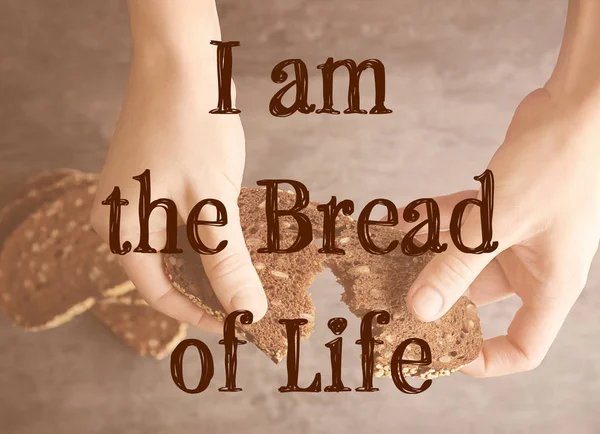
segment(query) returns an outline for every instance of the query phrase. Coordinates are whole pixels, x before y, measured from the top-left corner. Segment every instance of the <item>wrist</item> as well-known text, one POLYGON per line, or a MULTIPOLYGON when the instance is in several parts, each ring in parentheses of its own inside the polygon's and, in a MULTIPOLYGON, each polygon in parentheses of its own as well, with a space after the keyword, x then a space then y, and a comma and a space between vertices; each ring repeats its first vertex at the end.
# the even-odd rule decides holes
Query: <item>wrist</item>
MULTIPOLYGON (((137 55, 132 58, 128 88, 137 90, 133 94, 154 98, 164 99, 164 104, 177 104, 185 101, 196 109, 207 113, 218 104, 218 74, 216 62, 216 49, 212 45, 213 51, 210 55, 210 59, 204 60, 200 57, 181 56, 177 53, 166 51, 153 52, 145 56, 137 55)), ((236 96, 236 89, 233 79, 231 85, 232 100, 235 106, 236 96)), ((126 94, 131 95, 132 91, 126 94)))
POLYGON ((600 15, 600 2, 593 0, 569 0, 569 6, 563 39, 556 65, 545 87, 555 99, 560 100, 570 101, 576 104, 583 104, 593 106, 600 105, 600 58, 596 53, 596 48, 600 40, 600 29, 597 25, 600 15))
POLYGON ((132 60, 142 65, 153 66, 161 63, 176 66, 180 65, 197 70, 203 68, 214 68, 215 47, 210 44, 210 40, 221 40, 221 35, 216 6, 214 0, 171 0, 167 2, 163 0, 129 0, 128 4, 130 16, 132 43, 132 60))
POLYGON ((568 113, 581 119, 588 119, 596 122, 600 117, 600 82, 590 80, 578 82, 573 82, 571 79, 565 80, 557 76, 553 75, 544 86, 554 104, 560 107, 563 113, 568 113))

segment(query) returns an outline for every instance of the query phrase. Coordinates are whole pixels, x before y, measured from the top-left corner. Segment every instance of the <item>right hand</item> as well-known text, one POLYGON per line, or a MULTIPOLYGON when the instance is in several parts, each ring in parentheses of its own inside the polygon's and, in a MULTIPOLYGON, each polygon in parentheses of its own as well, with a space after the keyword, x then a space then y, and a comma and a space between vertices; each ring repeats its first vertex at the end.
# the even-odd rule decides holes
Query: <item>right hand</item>
MULTIPOLYGON (((214 290, 226 311, 245 309, 252 311, 255 321, 265 316, 267 305, 265 294, 246 247, 240 224, 237 200, 241 186, 245 157, 245 143, 243 129, 238 115, 217 115, 208 113, 217 103, 216 71, 212 62, 210 71, 170 62, 150 62, 146 59, 134 59, 125 101, 100 178, 91 218, 94 229, 108 241, 109 207, 100 204, 117 185, 121 188, 121 195, 130 205, 122 207, 121 224, 121 242, 130 241, 135 248, 139 239, 139 219, 138 214, 139 182, 131 178, 149 169, 151 173, 152 200, 162 197, 173 199, 184 222, 194 205, 202 199, 215 198, 224 203, 228 214, 228 224, 222 227, 199 226, 200 237, 208 247, 215 247, 220 240, 229 240, 226 248, 216 255, 202 255, 201 260, 214 290)), ((129 253, 119 257, 126 272, 150 306, 178 320, 201 328, 217 331, 222 329, 218 322, 173 288, 164 271, 162 254, 129 253)), ((150 217, 150 245, 157 250, 164 248, 166 237, 164 212, 156 209, 150 217)), ((178 248, 190 248, 186 239, 178 239, 178 248)))

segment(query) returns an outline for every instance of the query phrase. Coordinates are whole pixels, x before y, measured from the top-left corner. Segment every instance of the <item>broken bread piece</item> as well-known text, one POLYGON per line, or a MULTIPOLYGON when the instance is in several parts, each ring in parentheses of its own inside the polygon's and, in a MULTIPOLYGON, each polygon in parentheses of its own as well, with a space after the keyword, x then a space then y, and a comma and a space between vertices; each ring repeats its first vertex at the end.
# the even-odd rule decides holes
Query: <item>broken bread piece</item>
POLYGON ((62 196, 71 187, 84 184, 91 185, 95 184, 98 176, 94 174, 82 172, 74 169, 55 169, 53 170, 43 171, 33 175, 25 181, 24 185, 16 190, 13 196, 0 210, 0 248, 4 243, 5 239, 10 236, 15 229, 35 211, 41 206, 47 203, 52 202, 62 196))
MULTIPOLYGON (((120 295, 131 290, 133 286, 118 263, 117 259, 88 223, 89 213, 95 193, 95 175, 77 176, 77 181, 45 193, 53 197, 51 201, 45 201, 45 194, 41 195, 39 207, 11 231, 4 241, 4 247, 0 257, 0 306, 14 324, 30 331, 42 330, 58 326, 89 309, 99 297, 120 295)), ((68 175, 58 183, 72 178, 68 175)))
MULTIPOLYGON (((240 215, 247 246, 265 289, 269 303, 269 310, 266 317, 256 324, 239 327, 245 335, 277 363, 287 354, 285 330, 277 321, 282 318, 307 318, 310 322, 301 329, 304 337, 310 335, 313 326, 314 310, 307 289, 323 266, 330 268, 344 289, 342 299, 356 316, 361 317, 371 310, 387 310, 392 320, 385 326, 375 325, 374 336, 384 343, 376 346, 375 377, 391 376, 391 357, 398 345, 407 339, 418 338, 425 340, 431 347, 432 363, 428 366, 404 364, 403 375, 427 379, 448 375, 473 361, 478 356, 482 343, 481 329, 475 306, 465 297, 461 298, 445 316, 435 322, 423 323, 416 319, 409 310, 405 300, 408 290, 420 272, 432 257, 430 253, 417 257, 405 256, 399 247, 386 255, 374 255, 364 250, 357 237, 357 223, 350 217, 339 215, 335 224, 336 247, 346 250, 344 255, 318 253, 322 236, 322 215, 316 208, 318 204, 312 202, 302 211, 312 221, 314 242, 300 252, 289 254, 258 254, 255 250, 266 243, 265 191, 261 189, 244 189, 240 196, 240 215)), ((200 255, 188 250, 185 254, 165 256, 166 271, 175 287, 210 314, 223 321, 226 314, 212 289, 201 265, 200 255)), ((369 231, 374 242, 383 247, 395 240, 401 240, 405 234, 393 227, 372 226, 369 231)), ((292 217, 280 217, 281 246, 290 245, 297 235, 297 223, 292 217)), ((295 201, 295 193, 279 191, 278 199, 279 209, 290 209, 295 201)), ((408 346, 404 359, 420 359, 419 349, 408 346)))
POLYGON ((143 299, 137 290, 118 297, 102 299, 92 307, 91 312, 97 319, 111 330, 113 334, 142 356, 148 356, 160 360, 168 356, 178 343, 186 337, 187 325, 169 317, 151 308, 143 299))
MULTIPOLYGON (((404 255, 399 246, 388 254, 376 255, 367 252, 358 241, 357 221, 340 213, 335 221, 335 233, 336 247, 345 250, 345 255, 323 254, 325 267, 330 269, 344 289, 342 300, 356 316, 362 318, 368 311, 383 310, 390 312, 390 323, 386 325, 374 325, 374 337, 384 343, 375 346, 376 355, 374 376, 378 377, 391 376, 391 358, 398 345, 410 338, 424 339, 431 347, 432 363, 427 366, 403 364, 403 375, 429 379, 448 375, 471 363, 479 354, 483 342, 479 319, 475 305, 466 297, 461 297, 445 316, 433 322, 424 323, 415 318, 409 310, 405 300, 409 288, 428 262, 434 257, 431 252, 415 257, 404 255)), ((380 247, 386 247, 394 240, 401 241, 406 235, 397 228, 372 225, 369 230, 372 239, 380 247)), ((317 248, 322 248, 323 214, 316 209, 317 203, 313 203, 301 211, 311 219, 317 248)), ((420 348, 412 345, 405 350, 404 358, 408 360, 421 360, 420 348)), ((292 192, 280 192, 279 196, 293 203, 296 195, 292 192)))
MULTIPOLYGON (((238 201, 243 232, 252 261, 262 283, 268 302, 268 311, 260 321, 249 325, 238 325, 238 330, 277 364, 287 355, 287 342, 284 326, 279 323, 280 319, 304 318, 309 322, 301 327, 301 338, 306 338, 312 333, 314 325, 314 306, 308 290, 316 275, 323 271, 322 263, 323 255, 318 254, 316 245, 311 244, 297 253, 275 254, 258 253, 257 249, 266 245, 265 190, 257 189, 243 188, 238 201)), ((184 253, 165 255, 166 271, 175 288, 185 295, 205 311, 220 320, 224 319, 227 314, 213 291, 203 268, 200 255, 188 246, 184 246, 184 253)), ((281 237, 281 247, 285 248, 293 243, 296 237, 295 220, 291 217, 280 218, 281 237)), ((293 206, 295 199, 293 195, 284 194, 279 199, 279 209, 288 209, 293 206)), ((185 239, 185 227, 178 239, 185 239)))
MULTIPOLYGON (((448 313, 436 321, 425 323, 420 321, 410 312, 405 300, 410 287, 418 275, 433 256, 430 252, 418 257, 404 255, 399 246, 390 253, 383 255, 373 255, 364 250, 358 240, 355 222, 346 222, 340 238, 344 243, 345 255, 338 256, 328 255, 325 265, 330 268, 344 289, 342 299, 354 314, 360 317, 372 310, 384 310, 390 313, 390 322, 386 325, 374 324, 374 337, 384 343, 375 346, 376 355, 374 376, 391 376, 391 357, 398 346, 404 341, 411 338, 421 338, 431 347, 432 363, 427 366, 403 364, 403 375, 427 379, 448 375, 471 363, 479 354, 482 344, 481 328, 475 305, 466 297, 461 297, 448 313)), ((371 226, 370 231, 373 242, 383 249, 395 240, 402 240, 405 234, 395 227, 371 226)), ((404 354, 404 360, 421 360, 420 347, 409 344, 404 354)))

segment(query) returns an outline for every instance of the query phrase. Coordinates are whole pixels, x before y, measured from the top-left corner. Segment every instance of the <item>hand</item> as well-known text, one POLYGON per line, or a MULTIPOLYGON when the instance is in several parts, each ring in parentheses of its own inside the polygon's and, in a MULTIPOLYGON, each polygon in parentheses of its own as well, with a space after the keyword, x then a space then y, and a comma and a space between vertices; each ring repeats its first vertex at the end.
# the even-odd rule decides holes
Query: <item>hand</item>
MULTIPOLYGON (((121 241, 130 241, 135 248, 139 239, 138 203, 139 183, 131 178, 150 168, 152 200, 160 197, 173 199, 184 222, 191 208, 202 199, 215 198, 224 203, 228 213, 228 225, 221 227, 199 226, 201 239, 208 247, 215 247, 220 240, 228 240, 227 248, 215 255, 202 255, 201 259, 215 293, 226 310, 247 309, 253 312, 255 321, 265 314, 267 306, 266 298, 260 281, 250 259, 241 230, 237 200, 241 186, 245 157, 245 142, 241 123, 238 115, 216 115, 207 113, 217 104, 216 71, 212 57, 208 69, 190 64, 180 65, 173 61, 155 62, 145 58, 134 58, 127 92, 121 115, 101 175, 91 219, 95 228, 104 239, 108 240, 109 207, 100 204, 116 186, 120 186, 122 198, 129 200, 129 206, 122 207, 121 226, 121 241)), ((202 328, 218 331, 221 326, 210 316, 173 288, 163 270, 162 254, 129 253, 120 257, 125 270, 137 288, 151 306, 176 319, 202 328)), ((165 213, 158 209, 152 212, 150 220, 150 245, 159 251, 165 244, 165 213)), ((186 239, 178 239, 178 248, 190 248, 186 239)))
MULTIPOLYGON (((557 98, 546 89, 538 89, 526 97, 517 109, 504 141, 488 166, 495 178, 493 226, 494 239, 500 245, 493 253, 477 255, 461 253, 453 244, 449 236, 442 237, 442 242, 448 242, 448 249, 434 258, 425 268, 410 289, 407 300, 415 315, 424 321, 432 321, 443 315, 468 289, 470 298, 478 305, 488 304, 516 294, 522 299, 522 306, 515 315, 506 335, 486 340, 479 358, 461 371, 479 377, 503 375, 533 369, 541 363, 571 308, 585 286, 590 266, 600 238, 600 150, 597 141, 600 130, 600 109, 588 101, 575 104, 557 98)), ((468 215, 461 229, 465 245, 474 246, 480 243, 481 231, 477 207, 468 215)), ((478 192, 461 192, 436 199, 441 208, 443 229, 449 225, 451 211, 455 204, 466 197, 475 197, 478 192)))

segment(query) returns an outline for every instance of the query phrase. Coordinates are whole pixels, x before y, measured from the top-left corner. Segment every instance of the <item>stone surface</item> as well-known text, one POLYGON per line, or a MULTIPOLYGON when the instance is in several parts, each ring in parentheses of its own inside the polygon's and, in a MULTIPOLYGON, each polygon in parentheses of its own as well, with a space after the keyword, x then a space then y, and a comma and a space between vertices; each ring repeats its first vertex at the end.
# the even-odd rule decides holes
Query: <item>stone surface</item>
MULTIPOLYGON (((355 200, 358 208, 375 197, 387 197, 401 205, 413 199, 477 186, 471 178, 481 172, 500 142, 519 99, 548 79, 561 38, 566 2, 561 0, 383 1, 375 3, 356 0, 298 1, 221 1, 224 38, 242 40, 235 59, 237 87, 248 143, 246 182, 249 186, 262 177, 284 176, 306 182, 315 200, 326 200, 331 195, 355 200), (268 112, 268 101, 278 87, 269 80, 272 65, 288 57, 303 57, 319 83, 316 66, 328 57, 380 58, 387 65, 387 103, 395 112, 387 116, 296 116, 275 120, 268 112)), ((245 391, 234 396, 216 392, 224 383, 218 337, 192 331, 212 347, 217 371, 209 391, 190 396, 177 389, 170 377, 168 361, 144 360, 114 340, 108 331, 88 315, 44 334, 27 334, 13 328, 0 316, 0 431, 13 434, 48 432, 73 433, 228 433, 243 429, 249 434, 287 432, 300 433, 397 431, 403 428, 426 433, 592 433, 600 431, 600 354, 599 343, 600 264, 594 263, 589 282, 543 364, 534 372, 481 381, 460 375, 437 381, 428 392, 414 397, 399 393, 389 381, 376 381, 382 392, 371 394, 279 394, 276 389, 285 383, 285 366, 275 366, 252 346, 241 347, 238 383, 245 391)), ((129 41, 125 1, 79 2, 60 0, 4 0, 0 17, 0 161, 2 197, 32 171, 65 166, 98 171, 102 164, 107 142, 117 117, 128 69, 129 41)), ((357 339, 358 323, 338 301, 341 290, 329 273, 318 278, 313 290, 318 315, 315 333, 302 347, 304 380, 319 369, 328 382, 328 354, 324 344, 332 338, 325 321, 332 316, 346 316, 350 322, 345 335, 344 382, 354 388, 360 381, 357 339)), ((514 299, 480 310, 485 336, 503 333, 518 303, 514 299)), ((197 373, 191 367, 185 375, 192 379, 197 373)), ((185 357, 192 367, 197 356, 185 357)), ((317 85, 310 95, 318 101, 317 85)))

